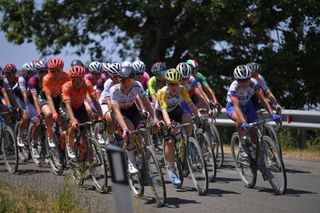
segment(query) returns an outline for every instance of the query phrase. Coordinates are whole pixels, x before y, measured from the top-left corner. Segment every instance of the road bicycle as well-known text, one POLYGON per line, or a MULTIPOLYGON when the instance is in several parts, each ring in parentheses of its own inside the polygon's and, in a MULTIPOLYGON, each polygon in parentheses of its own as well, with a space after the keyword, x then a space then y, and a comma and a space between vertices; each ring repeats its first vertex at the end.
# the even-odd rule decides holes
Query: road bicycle
POLYGON ((238 133, 234 133, 231 138, 231 151, 235 166, 237 169, 243 182, 244 182, 246 187, 250 188, 254 187, 256 183, 257 173, 258 169, 262 173, 263 179, 268 181, 272 187, 275 193, 280 194, 284 194, 287 186, 286 170, 283 161, 282 154, 278 148, 278 144, 271 138, 265 134, 266 126, 265 124, 268 122, 273 121, 272 119, 261 119, 249 124, 249 129, 254 129, 257 135, 256 149, 253 149, 254 143, 247 129, 246 131, 246 140, 244 148, 248 156, 247 158, 241 157, 240 152, 239 145, 240 141, 238 133))
POLYGON ((18 148, 16 138, 14 133, 10 126, 6 124, 4 116, 5 116, 12 113, 10 112, 1 112, 0 115, 0 141, 2 154, 5 164, 7 171, 12 174, 16 173, 18 169, 19 161, 18 152, 18 148))
POLYGON ((98 192, 105 193, 108 191, 108 185, 107 171, 105 157, 101 148, 98 142, 93 135, 93 131, 92 126, 103 121, 96 120, 94 121, 89 121, 79 124, 77 129, 74 134, 74 141, 72 149, 74 150, 75 154, 75 159, 70 159, 66 150, 65 154, 72 171, 72 176, 77 185, 81 186, 88 177, 91 176, 96 189, 98 192), (86 173, 89 172, 89 174, 86 173))

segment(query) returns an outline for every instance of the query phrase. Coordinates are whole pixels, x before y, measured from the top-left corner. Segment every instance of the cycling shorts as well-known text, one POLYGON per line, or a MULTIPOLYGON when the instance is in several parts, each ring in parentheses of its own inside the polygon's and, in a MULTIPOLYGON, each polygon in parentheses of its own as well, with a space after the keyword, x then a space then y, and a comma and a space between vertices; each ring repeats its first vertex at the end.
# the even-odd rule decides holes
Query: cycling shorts
POLYGON ((180 104, 180 105, 183 110, 191 115, 192 115, 191 109, 190 108, 188 104, 184 101, 183 100, 180 104))
MULTIPOLYGON (((248 101, 246 105, 240 107, 243 114, 246 116, 247 122, 252 122, 258 119, 256 114, 255 109, 252 102, 251 103, 251 99, 250 101, 248 101)), ((229 118, 233 120, 232 114, 233 115, 235 113, 235 109, 232 103, 228 102, 226 108, 227 114, 229 118)))
MULTIPOLYGON (((126 109, 122 109, 120 110, 122 115, 128 119, 133 123, 135 129, 139 129, 144 127, 144 121, 142 117, 140 112, 137 107, 136 104, 133 104, 130 108, 126 109)), ((114 113, 113 111, 112 114, 112 118, 115 122, 116 120, 114 113)))
MULTIPOLYGON (((180 106, 179 104, 175 109, 170 112, 168 112, 169 117, 170 119, 180 123, 182 122, 182 116, 186 113, 180 106)), ((163 118, 162 111, 158 110, 156 110, 157 116, 159 120, 163 120, 163 118)))

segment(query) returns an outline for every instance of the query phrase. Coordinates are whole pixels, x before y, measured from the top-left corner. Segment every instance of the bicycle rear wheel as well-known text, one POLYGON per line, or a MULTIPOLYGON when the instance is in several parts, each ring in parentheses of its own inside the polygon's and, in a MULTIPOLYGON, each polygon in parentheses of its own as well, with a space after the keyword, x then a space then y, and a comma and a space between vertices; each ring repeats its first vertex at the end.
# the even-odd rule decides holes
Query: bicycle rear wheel
POLYGON ((210 123, 210 131, 211 137, 210 137, 212 141, 214 153, 215 155, 215 159, 217 168, 221 168, 223 166, 224 158, 224 154, 223 145, 221 141, 219 133, 216 127, 213 123, 210 123))
POLYGON ((234 164, 240 175, 240 176, 246 187, 251 188, 253 188, 255 185, 256 184, 257 172, 255 168, 253 168, 252 163, 248 160, 244 160, 239 158, 240 154, 240 147, 239 149, 240 140, 239 136, 237 132, 234 132, 231 138, 231 149, 232 155, 234 162, 234 164))
POLYGON ((191 176, 199 195, 203 195, 207 192, 208 186, 208 175, 207 170, 206 163, 202 154, 202 152, 200 146, 195 138, 191 137, 189 137, 187 143, 186 155, 189 169, 191 176))
POLYGON ((41 139, 40 135, 37 139, 37 141, 33 141, 32 138, 32 129, 34 125, 32 122, 29 126, 28 130, 27 139, 29 145, 30 151, 31 156, 35 165, 38 167, 40 167, 43 162, 41 159, 41 157, 36 157, 34 152, 37 152, 38 156, 41 156, 41 139))
POLYGON ((98 141, 93 138, 88 138, 86 142, 92 146, 87 146, 90 152, 89 159, 90 163, 89 170, 95 186, 98 192, 104 193, 108 191, 107 178, 107 173, 106 164, 103 152, 100 146, 98 141))
MULTIPOLYGON (((25 146, 21 147, 17 146, 18 148, 19 159, 24 162, 27 162, 29 159, 29 144, 27 138, 28 130, 27 126, 26 129, 22 130, 24 131, 20 133, 21 140, 24 145, 25 146)), ((22 121, 17 121, 15 124, 14 128, 14 132, 17 139, 18 141, 18 135, 19 131, 22 131, 19 129, 20 123, 22 121)))
POLYGON ((285 168, 283 161, 282 156, 275 141, 271 138, 268 136, 263 136, 264 160, 265 167, 266 171, 266 175, 267 179, 275 192, 275 193, 280 194, 284 194, 287 187, 287 180, 285 168))
POLYGON ((156 200, 158 208, 159 207, 163 207, 166 201, 166 189, 162 172, 161 168, 160 168, 158 160, 154 151, 152 147, 148 146, 146 148, 146 155, 148 167, 149 168, 145 170, 149 173, 147 174, 149 177, 149 181, 153 190, 154 196, 156 200))
POLYGON ((215 180, 216 176, 216 161, 215 157, 214 148, 211 142, 207 133, 202 133, 202 131, 197 131, 196 129, 195 134, 196 138, 201 148, 204 159, 206 162, 208 174, 211 183, 212 182, 215 180))
POLYGON ((13 174, 17 171, 19 162, 18 151, 18 149, 14 133, 13 130, 8 126, 6 126, 2 128, 1 143, 5 165, 9 173, 13 174))

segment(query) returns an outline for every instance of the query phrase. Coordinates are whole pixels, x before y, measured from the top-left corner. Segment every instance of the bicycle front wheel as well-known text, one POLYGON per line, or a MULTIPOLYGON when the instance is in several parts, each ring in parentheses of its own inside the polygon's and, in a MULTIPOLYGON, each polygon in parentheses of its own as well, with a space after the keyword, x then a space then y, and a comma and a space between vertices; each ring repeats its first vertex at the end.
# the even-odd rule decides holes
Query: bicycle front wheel
POLYGON ((224 158, 224 154, 223 145, 221 141, 219 133, 216 127, 213 123, 210 123, 210 131, 211 137, 210 137, 212 141, 215 157, 216 164, 217 168, 221 168, 223 166, 224 158))
POLYGON ((248 160, 242 159, 238 156, 240 156, 240 140, 239 136, 237 132, 234 132, 231 138, 231 151, 234 162, 234 164, 240 175, 240 176, 246 187, 250 188, 254 187, 256 183, 257 173, 256 169, 253 168, 252 163, 248 160))
POLYGON ((189 170, 191 174, 192 179, 195 185, 199 195, 203 195, 207 192, 208 186, 208 176, 206 164, 204 158, 202 154, 201 148, 199 144, 195 138, 191 137, 189 137, 187 143, 187 150, 186 148, 187 159, 189 170))
MULTIPOLYGON (((22 130, 23 132, 20 133, 20 136, 21 144, 23 144, 23 146, 17 146, 18 148, 18 155, 21 161, 26 162, 28 162, 29 158, 29 144, 27 138, 27 126, 26 129, 22 130)), ((17 139, 18 141, 18 135, 21 130, 19 126, 21 121, 17 121, 14 127, 14 132, 17 139)))
POLYGON ((283 161, 282 156, 275 141, 271 138, 268 136, 263 136, 263 148, 265 148, 264 153, 264 162, 266 171, 266 175, 267 179, 275 192, 275 193, 280 194, 284 194, 287 187, 287 180, 285 168, 283 161))
POLYGON ((148 166, 146 170, 148 173, 149 179, 157 204, 158 207, 163 207, 166 201, 166 189, 162 172, 161 168, 160 168, 158 160, 154 151, 152 147, 148 146, 146 148, 147 166, 148 166))
POLYGON ((5 165, 9 173, 13 174, 17 171, 19 162, 18 151, 18 149, 14 133, 12 129, 8 126, 4 126, 2 130, 1 141, 2 148, 5 165))
POLYGON ((214 150, 214 148, 207 133, 202 133, 202 131, 197 131, 196 129, 195 134, 196 138, 202 150, 202 152, 205 162, 206 160, 207 169, 210 180, 210 182, 213 182, 215 180, 216 174, 216 160, 214 150))
POLYGON ((53 148, 49 146, 48 141, 46 136, 46 144, 48 148, 49 154, 49 162, 51 169, 52 173, 56 175, 61 175, 63 172, 64 168, 62 152, 60 146, 59 136, 55 133, 52 138, 53 142, 55 143, 55 147, 53 148))
POLYGON ((90 150, 90 147, 91 147, 90 154, 90 163, 89 170, 95 186, 98 192, 104 193, 108 191, 107 180, 107 174, 106 163, 103 152, 100 145, 99 146, 98 141, 93 138, 89 138, 88 141, 91 146, 87 146, 90 150))

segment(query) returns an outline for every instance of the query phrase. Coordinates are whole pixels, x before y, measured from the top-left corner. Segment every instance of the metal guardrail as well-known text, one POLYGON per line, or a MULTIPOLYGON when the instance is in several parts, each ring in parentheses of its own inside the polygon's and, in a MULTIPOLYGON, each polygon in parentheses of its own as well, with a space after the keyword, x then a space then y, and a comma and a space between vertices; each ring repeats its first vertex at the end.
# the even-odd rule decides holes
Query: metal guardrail
MULTIPOLYGON (((320 130, 320 112, 316 111, 293 110, 292 110, 282 110, 282 114, 281 117, 283 122, 282 125, 283 127, 292 128, 304 129, 313 130, 320 130)), ((217 118, 216 121, 216 125, 219 126, 235 126, 235 122, 228 118, 226 112, 225 108, 224 107, 221 113, 217 118)), ((269 117, 268 112, 264 112, 261 117, 269 117)), ((274 123, 269 123, 272 125, 277 125, 274 123)))

